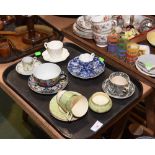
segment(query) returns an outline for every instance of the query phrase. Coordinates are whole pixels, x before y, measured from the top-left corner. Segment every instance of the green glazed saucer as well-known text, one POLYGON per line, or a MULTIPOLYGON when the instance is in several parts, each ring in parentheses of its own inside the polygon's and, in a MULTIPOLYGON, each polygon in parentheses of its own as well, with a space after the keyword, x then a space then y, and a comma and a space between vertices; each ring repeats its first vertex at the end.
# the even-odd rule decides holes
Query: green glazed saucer
POLYGON ((49 109, 53 117, 54 117, 59 120, 67 122, 70 121, 74 121, 78 119, 78 118, 73 117, 69 115, 67 114, 69 113, 65 113, 58 105, 56 99, 56 94, 51 100, 49 105, 49 109))

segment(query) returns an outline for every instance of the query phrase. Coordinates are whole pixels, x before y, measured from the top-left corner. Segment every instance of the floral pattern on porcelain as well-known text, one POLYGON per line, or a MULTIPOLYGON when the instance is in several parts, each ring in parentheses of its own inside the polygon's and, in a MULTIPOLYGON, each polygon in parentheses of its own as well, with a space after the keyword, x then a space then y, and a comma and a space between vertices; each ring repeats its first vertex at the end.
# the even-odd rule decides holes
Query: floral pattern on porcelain
POLYGON ((64 73, 65 74, 61 74, 61 79, 56 85, 49 87, 45 87, 38 85, 38 84, 35 80, 33 76, 31 75, 28 80, 28 85, 30 88, 32 90, 37 93, 42 94, 54 94, 58 92, 60 90, 62 90, 67 86, 68 82, 68 78, 66 74, 64 73))
POLYGON ((84 79, 94 78, 98 76, 102 73, 104 72, 105 68, 105 64, 99 61, 98 57, 94 57, 93 61, 91 61, 87 63, 81 63, 80 59, 79 61, 79 56, 76 57, 69 62, 67 68, 68 70, 73 76, 84 79))

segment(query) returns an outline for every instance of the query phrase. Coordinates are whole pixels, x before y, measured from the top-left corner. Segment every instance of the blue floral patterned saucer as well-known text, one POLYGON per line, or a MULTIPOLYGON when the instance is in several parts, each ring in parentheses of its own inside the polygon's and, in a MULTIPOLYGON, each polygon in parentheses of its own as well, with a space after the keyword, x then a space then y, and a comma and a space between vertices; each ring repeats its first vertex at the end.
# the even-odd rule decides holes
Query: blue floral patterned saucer
POLYGON ((98 57, 94 57, 93 61, 86 63, 81 63, 80 59, 79 61, 79 56, 78 56, 73 59, 69 61, 67 68, 70 73, 71 74, 76 77, 83 79, 87 79, 94 78, 100 75, 100 74, 104 72, 105 68, 105 66, 104 62, 101 62, 98 57))
POLYGON ((55 85, 51 87, 45 87, 38 85, 36 81, 34 80, 33 76, 30 76, 28 80, 28 85, 30 88, 32 90, 37 93, 42 94, 54 94, 58 92, 60 90, 62 90, 67 86, 68 82, 68 78, 66 74, 64 72, 62 75, 61 73, 61 78, 59 82, 55 85))

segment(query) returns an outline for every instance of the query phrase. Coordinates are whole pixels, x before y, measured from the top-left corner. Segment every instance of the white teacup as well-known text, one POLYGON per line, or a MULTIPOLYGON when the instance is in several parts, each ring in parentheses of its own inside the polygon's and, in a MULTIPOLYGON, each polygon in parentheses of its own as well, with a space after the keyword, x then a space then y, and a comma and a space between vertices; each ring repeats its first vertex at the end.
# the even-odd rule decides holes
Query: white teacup
POLYGON ((56 59, 61 57, 62 56, 63 48, 63 43, 62 42, 58 40, 56 40, 49 42, 45 42, 44 45, 50 56, 50 57, 55 58, 56 58, 56 59))
POLYGON ((37 58, 33 58, 29 56, 27 56, 23 58, 21 62, 22 62, 24 72, 25 71, 31 71, 34 67, 34 63, 36 62, 37 58))

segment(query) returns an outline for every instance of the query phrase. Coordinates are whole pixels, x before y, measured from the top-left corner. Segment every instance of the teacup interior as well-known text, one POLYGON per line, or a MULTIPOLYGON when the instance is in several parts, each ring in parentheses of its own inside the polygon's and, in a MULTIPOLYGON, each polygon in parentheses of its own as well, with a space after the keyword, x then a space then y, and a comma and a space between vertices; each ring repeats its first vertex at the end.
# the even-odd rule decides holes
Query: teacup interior
POLYGON ((128 83, 128 81, 123 77, 119 75, 115 76, 111 79, 111 82, 117 85, 127 85, 128 83))
POLYGON ((52 63, 45 63, 43 64, 42 64, 34 69, 33 74, 36 78, 43 80, 46 80, 55 78, 59 76, 61 72, 61 68, 57 65, 52 63))

